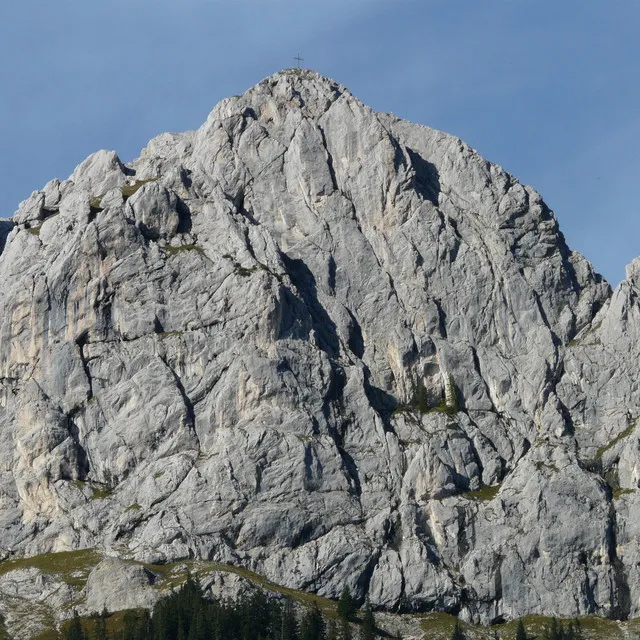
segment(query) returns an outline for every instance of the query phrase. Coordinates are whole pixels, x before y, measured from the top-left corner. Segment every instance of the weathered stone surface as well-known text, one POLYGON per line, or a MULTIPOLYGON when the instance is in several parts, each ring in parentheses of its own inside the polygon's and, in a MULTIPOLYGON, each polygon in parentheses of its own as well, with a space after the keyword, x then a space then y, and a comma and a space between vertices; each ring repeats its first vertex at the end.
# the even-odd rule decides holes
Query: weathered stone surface
POLYGON ((113 152, 97 152, 80 165, 67 182, 53 181, 22 204, 0 261, 0 520, 0 545, 25 554, 95 546, 149 563, 195 558, 242 564, 282 584, 336 598, 345 585, 382 608, 448 610, 480 622, 526 614, 640 616, 636 536, 638 472, 638 341, 637 264, 614 293, 585 259, 567 247, 554 216, 538 194, 452 136, 372 111, 341 86, 312 72, 294 70, 272 75, 242 96, 220 102, 198 132, 161 135, 127 168, 113 152))
POLYGON ((127 563, 117 558, 108 557, 102 560, 90 573, 84 591, 84 610, 88 615, 95 612, 101 612, 105 610, 111 612, 132 608, 152 608, 159 596, 157 591, 152 588, 158 577, 142 566, 127 563))
POLYGON ((43 631, 51 629, 52 625, 79 595, 77 590, 55 576, 46 574, 35 568, 26 568, 12 571, 0 577, 0 612, 3 617, 4 625, 11 637, 17 640, 27 640, 36 636, 43 631))

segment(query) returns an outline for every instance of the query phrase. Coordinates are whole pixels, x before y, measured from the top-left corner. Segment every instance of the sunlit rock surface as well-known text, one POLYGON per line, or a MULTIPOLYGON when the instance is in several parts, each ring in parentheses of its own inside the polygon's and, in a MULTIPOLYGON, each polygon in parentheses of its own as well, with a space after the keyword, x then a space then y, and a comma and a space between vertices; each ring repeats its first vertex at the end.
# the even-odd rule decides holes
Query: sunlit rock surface
POLYGON ((7 554, 24 555, 96 547, 112 555, 152 563, 198 558, 243 565, 283 585, 336 598, 345 585, 386 610, 445 610, 482 623, 534 613, 565 616, 591 613, 622 618, 640 615, 640 512, 638 434, 639 266, 633 263, 615 293, 582 256, 568 249, 554 216, 538 194, 453 136, 370 110, 340 85, 311 71, 289 70, 269 77, 243 95, 221 102, 198 131, 158 136, 127 166, 113 152, 99 151, 80 164, 68 181, 54 180, 22 203, 11 224, 0 222, 0 544, 7 554))

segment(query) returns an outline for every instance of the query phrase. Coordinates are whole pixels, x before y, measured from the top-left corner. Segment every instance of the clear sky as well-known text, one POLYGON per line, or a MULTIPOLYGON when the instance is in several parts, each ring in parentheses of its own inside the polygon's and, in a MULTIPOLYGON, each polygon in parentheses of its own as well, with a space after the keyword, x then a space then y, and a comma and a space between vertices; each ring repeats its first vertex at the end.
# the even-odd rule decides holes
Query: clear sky
POLYGON ((99 148, 115 149, 124 162, 137 156, 150 138, 162 132, 198 128, 219 99, 242 92, 276 70, 294 66, 293 56, 300 52, 306 66, 338 80, 368 105, 454 134, 540 192, 556 214, 570 247, 582 252, 614 286, 624 277, 624 266, 640 253, 640 221, 636 194, 640 179, 640 0, 126 0, 2 0, 0 11, 0 217, 11 217, 19 202, 54 177, 66 178, 80 161, 99 148))

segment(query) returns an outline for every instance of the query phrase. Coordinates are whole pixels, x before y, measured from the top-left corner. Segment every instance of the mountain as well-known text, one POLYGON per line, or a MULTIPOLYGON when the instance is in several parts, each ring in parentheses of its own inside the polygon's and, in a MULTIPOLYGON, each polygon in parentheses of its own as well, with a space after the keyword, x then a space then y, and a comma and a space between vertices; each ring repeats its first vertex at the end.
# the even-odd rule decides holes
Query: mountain
POLYGON ((128 165, 112 151, 99 151, 82 162, 67 181, 53 180, 22 203, 12 220, 0 258, 0 544, 5 558, 93 548, 119 558, 157 564, 192 558, 243 566, 283 586, 337 598, 345 585, 383 610, 444 610, 481 624, 531 614, 567 616, 595 614, 622 619, 640 615, 638 360, 640 261, 629 266, 626 280, 614 291, 565 241, 554 215, 536 192, 482 157, 458 138, 369 109, 344 87, 310 70, 286 70, 217 105, 198 131, 158 136, 128 165))

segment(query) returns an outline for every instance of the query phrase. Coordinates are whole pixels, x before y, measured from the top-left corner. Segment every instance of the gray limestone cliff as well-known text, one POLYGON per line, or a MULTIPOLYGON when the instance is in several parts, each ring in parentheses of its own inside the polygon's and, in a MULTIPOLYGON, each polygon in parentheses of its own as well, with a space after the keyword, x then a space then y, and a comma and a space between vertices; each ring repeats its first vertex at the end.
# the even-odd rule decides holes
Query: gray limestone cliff
POLYGON ((67 181, 54 180, 25 200, 0 238, 0 323, 0 544, 7 554, 29 555, 85 548, 152 564, 192 558, 239 564, 285 586, 336 598, 345 585, 385 610, 447 610, 485 623, 532 613, 566 616, 591 613, 620 618, 640 615, 640 491, 638 356, 640 266, 634 263, 615 293, 582 256, 568 249, 554 216, 538 194, 452 136, 370 110, 341 85, 310 71, 288 70, 266 79, 243 95, 219 103, 199 131, 155 137, 136 160, 125 166, 114 152, 99 151, 80 164, 67 181))

